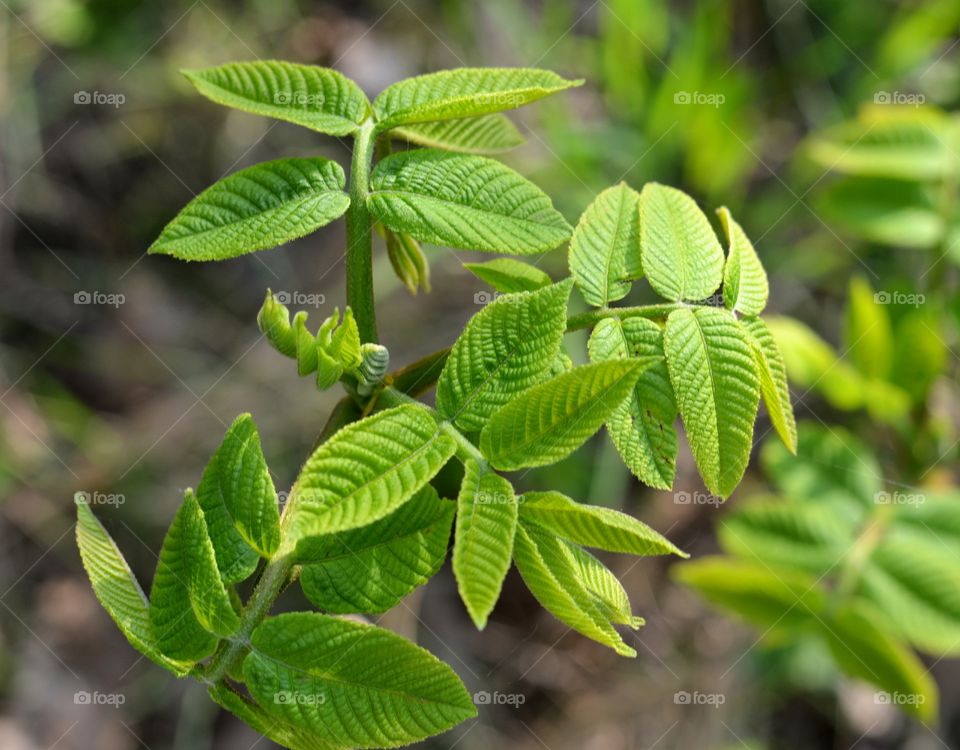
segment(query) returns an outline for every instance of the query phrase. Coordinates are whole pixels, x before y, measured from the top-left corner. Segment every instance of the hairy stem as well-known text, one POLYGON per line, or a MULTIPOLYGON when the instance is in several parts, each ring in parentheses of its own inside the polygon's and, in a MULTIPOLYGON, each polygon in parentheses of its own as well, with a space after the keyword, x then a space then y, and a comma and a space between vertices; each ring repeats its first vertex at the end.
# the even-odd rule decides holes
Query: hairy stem
POLYGON ((372 252, 372 225, 366 202, 369 189, 369 176, 373 147, 373 120, 366 120, 355 136, 350 176, 350 205, 346 214, 346 239, 347 243, 346 266, 347 304, 351 307, 358 326, 360 337, 363 342, 376 343, 378 339, 377 334, 373 287, 372 252))
POLYGON ((623 319, 633 317, 640 317, 650 319, 664 319, 673 311, 685 306, 681 303, 663 303, 652 305, 614 308, 604 308, 590 311, 577 315, 568 317, 567 332, 591 327, 606 318, 616 318, 623 319))

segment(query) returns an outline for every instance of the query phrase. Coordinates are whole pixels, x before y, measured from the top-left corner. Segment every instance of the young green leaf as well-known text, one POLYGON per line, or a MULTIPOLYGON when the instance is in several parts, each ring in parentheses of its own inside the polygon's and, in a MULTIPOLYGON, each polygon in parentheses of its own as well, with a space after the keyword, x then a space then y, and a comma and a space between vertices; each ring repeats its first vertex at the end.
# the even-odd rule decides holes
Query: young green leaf
POLYGON ((546 378, 551 364, 557 355, 566 326, 566 310, 572 282, 566 281, 535 291, 505 295, 487 305, 471 319, 452 349, 437 384, 437 411, 467 433, 481 429, 493 413, 523 391, 546 378))
POLYGON ((326 535, 367 525, 389 514, 408 500, 433 477, 454 453, 454 440, 441 432, 435 420, 425 408, 410 404, 384 411, 343 428, 317 449, 304 465, 291 493, 296 506, 288 533, 293 541, 315 536, 326 535))
POLYGON ((512 258, 500 258, 482 263, 463 263, 464 267, 481 280, 488 284, 497 291, 503 293, 511 293, 536 290, 550 285, 552 281, 549 275, 537 267, 512 258))
POLYGON ((664 357, 662 328, 655 322, 641 318, 607 318, 600 321, 595 327, 589 340, 589 354, 592 362, 642 357, 658 357, 657 361, 641 374, 629 398, 619 405, 608 420, 606 426, 617 449, 628 468, 644 483, 660 489, 669 489, 673 483, 678 445, 674 424, 677 414, 677 408, 664 357))
MULTIPOLYGON (((325 739, 310 731, 283 720, 270 713, 249 698, 237 692, 227 684, 215 684, 208 689, 208 693, 216 703, 239 718, 258 733, 279 745, 290 750, 332 750, 335 746, 325 739)), ((237 681, 243 681, 240 674, 237 681)))
POLYGON ((613 649, 622 656, 635 657, 637 652, 625 643, 608 618, 608 608, 601 599, 589 590, 581 577, 580 566, 569 545, 538 526, 521 523, 517 528, 514 550, 514 560, 524 582, 540 604, 560 620, 587 637, 613 649))
POLYGON ((483 629, 490 613, 498 600, 504 579, 509 569, 518 514, 514 490, 508 481, 472 460, 466 462, 464 479, 458 496, 456 532, 453 556, 453 568, 461 598, 478 629, 483 629))
POLYGON ((579 367, 523 392, 494 414, 481 432, 480 447, 485 457, 498 469, 511 470, 549 464, 561 460, 578 448, 595 433, 630 392, 642 371, 653 364, 653 360, 630 360, 619 362, 605 362, 579 367))
POLYGON ((342 168, 334 162, 319 157, 282 159, 258 164, 234 173, 206 189, 195 198, 167 225, 148 251, 152 254, 164 254, 188 261, 212 261, 228 259, 256 251, 272 248, 308 234, 329 223, 343 214, 349 205, 349 198, 343 191, 345 180, 342 168))
POLYGON ((598 600, 607 618, 614 624, 627 625, 635 630, 645 624, 644 618, 633 615, 632 608, 628 595, 616 575, 591 554, 576 545, 566 542, 567 546, 574 558, 578 576, 584 585, 598 600))
POLYGON ((747 334, 754 351, 763 399, 772 424, 783 442, 792 453, 797 454, 797 429, 790 396, 785 365, 775 338, 762 318, 745 318, 739 322, 747 334))
POLYGON ((304 539, 296 547, 296 560, 303 564, 300 580, 307 597, 322 611, 338 614, 383 612, 399 603, 402 598, 436 574, 445 559, 455 508, 453 503, 439 498, 432 486, 426 485, 396 511, 372 524, 348 531, 304 539))
POLYGON ((569 253, 570 270, 584 299, 594 307, 603 307, 626 296, 632 286, 628 280, 642 277, 639 229, 639 194, 623 182, 599 194, 583 213, 571 237, 569 253))
POLYGON ((430 272, 429 263, 417 241, 409 235, 404 233, 396 233, 384 228, 388 257, 396 275, 404 284, 410 293, 416 295, 419 288, 423 287, 425 292, 430 293, 430 272))
POLYGON ((729 312, 715 308, 677 309, 668 318, 664 335, 664 344, 668 370, 679 408, 697 466, 709 490, 723 498, 730 495, 744 473, 752 447, 753 426, 759 399, 759 383, 753 350, 744 332, 729 312))
POLYGON ((631 516, 608 508, 581 504, 558 492, 528 492, 520 497, 520 515, 525 523, 539 526, 562 538, 579 545, 641 556, 674 554, 684 557, 689 557, 657 532, 631 516))
POLYGON ((249 413, 238 417, 228 430, 221 445, 206 467, 197 492, 197 500, 204 514, 208 531, 216 553, 218 567, 224 580, 231 583, 245 579, 252 573, 260 556, 268 558, 276 551, 280 540, 278 498, 261 447, 256 425, 249 413))
POLYGON ((647 183, 643 188, 640 198, 640 236, 642 267, 650 284, 656 292, 665 298, 673 301, 705 299, 720 287, 723 275, 724 257, 723 251, 709 221, 691 197, 676 189, 655 183, 647 183))
POLYGON ((477 714, 472 699, 454 672, 430 653, 387 630, 316 613, 295 612, 272 617, 257 627, 252 636, 253 649, 244 662, 244 676, 250 692, 267 713, 294 726, 308 730, 334 747, 392 747, 411 743, 446 730, 477 714))
POLYGON ((390 136, 398 137, 421 146, 462 153, 481 154, 501 153, 524 143, 523 137, 508 117, 495 113, 478 117, 408 124, 391 130, 390 136))
POLYGON ((752 244, 741 227, 734 219, 726 207, 721 207, 717 212, 727 237, 728 249, 723 275, 723 297, 725 308, 750 316, 759 315, 765 308, 769 294, 769 287, 766 273, 752 244))
POLYGON ((569 238, 571 229, 543 191, 507 166, 486 157, 449 153, 432 149, 417 149, 394 154, 376 164, 371 180, 372 191, 367 200, 370 213, 390 230, 407 233, 419 240, 451 247, 517 254, 535 254, 554 248, 569 238))
POLYGON ((844 344, 847 354, 860 372, 868 378, 884 379, 889 375, 893 359, 893 336, 889 316, 885 307, 878 303, 876 296, 864 277, 856 276, 851 279, 848 294, 848 302, 845 315, 844 344))
POLYGON ((239 619, 234 610, 217 568, 213 546, 208 535, 203 513, 192 492, 188 489, 184 500, 164 540, 150 595, 150 621, 160 650, 166 655, 176 659, 198 661, 212 653, 220 637, 229 637, 239 626, 239 619))
POLYGON ((330 135, 343 136, 355 132, 366 117, 370 106, 361 89, 351 80, 332 69, 271 60, 233 63, 211 68, 182 71, 200 93, 217 103, 247 112, 290 122, 330 135))
POLYGON ((433 73, 403 80, 391 85, 377 96, 373 105, 379 131, 407 124, 472 117, 516 108, 554 93, 582 84, 583 80, 569 81, 550 71, 527 68, 461 68, 433 73))
POLYGON ((81 493, 75 499, 77 507, 76 538, 82 562, 91 582, 96 597, 132 646, 156 663, 181 677, 191 669, 192 663, 172 660, 162 654, 150 625, 149 604, 145 595, 125 559, 108 533, 90 509, 81 493))

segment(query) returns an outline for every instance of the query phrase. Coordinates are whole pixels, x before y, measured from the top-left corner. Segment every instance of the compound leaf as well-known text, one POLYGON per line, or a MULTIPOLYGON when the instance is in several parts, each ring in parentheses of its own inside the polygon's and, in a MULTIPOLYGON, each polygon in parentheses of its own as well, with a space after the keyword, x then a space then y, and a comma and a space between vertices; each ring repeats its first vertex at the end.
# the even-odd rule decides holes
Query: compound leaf
POLYGON ((483 429, 480 438, 481 451, 496 468, 510 470, 553 463, 566 457, 593 435, 629 393, 643 369, 653 364, 653 360, 629 360, 614 362, 604 362, 575 368, 524 392, 497 411, 483 429))
POLYGON ((451 247, 517 254, 535 254, 554 248, 569 238, 571 229, 560 213, 555 210, 548 196, 532 183, 505 165, 485 157, 450 153, 432 149, 417 149, 394 154, 378 163, 373 172, 368 205, 373 216, 391 230, 407 233, 419 240, 451 247))
POLYGON ((305 539, 296 548, 296 561, 303 563, 300 581, 306 595, 319 609, 336 614, 383 612, 399 603, 402 598, 436 574, 445 559, 455 508, 453 503, 440 499, 431 485, 426 485, 393 513, 369 525, 343 532, 305 539))
POLYGON ((400 125, 472 117, 516 108, 563 90, 582 84, 582 80, 568 81, 550 71, 530 68, 458 68, 405 79, 390 86, 376 97, 373 106, 377 119, 377 129, 381 131, 400 125))
POLYGON ((630 280, 642 276, 639 230, 639 194, 623 182, 601 192, 585 210, 571 237, 569 253, 570 270, 584 299, 593 306, 602 307, 627 295, 631 287, 630 280))
POLYGON ((343 191, 345 180, 343 170, 337 163, 319 157, 282 159, 261 163, 236 172, 206 189, 190 202, 164 229, 147 251, 152 254, 164 254, 188 261, 212 261, 228 259, 256 251, 272 248, 308 234, 342 216, 349 204, 349 198, 343 191))
POLYGON ((765 322, 760 318, 745 318, 740 321, 752 344, 759 376, 761 393, 772 424, 779 436, 791 453, 797 454, 797 428, 789 391, 785 364, 776 340, 765 322))
POLYGON ((492 414, 518 394, 544 379, 559 351, 566 324, 566 312, 571 283, 566 281, 535 291, 505 295, 487 305, 471 319, 452 349, 437 384, 437 409, 440 414, 466 432, 479 431, 492 414))
POLYGON ((604 507, 584 505, 558 492, 528 492, 520 497, 520 515, 524 523, 536 525, 570 542, 611 552, 617 552, 643 556, 674 554, 684 557, 689 557, 652 528, 629 515, 604 507))
POLYGON ((759 315, 765 307, 769 296, 769 286, 766 273, 752 244, 741 227, 734 219, 726 207, 721 207, 717 212, 727 237, 728 249, 723 275, 723 300, 726 308, 749 316, 759 315))
POLYGON ((211 68, 182 71, 200 93, 217 103, 247 112, 286 121, 335 136, 343 136, 353 133, 367 116, 369 104, 362 90, 351 80, 332 69, 272 60, 241 62, 211 68))
POLYGON ((510 119, 501 114, 495 113, 479 117, 408 124, 394 129, 390 134, 421 146, 462 153, 481 154, 500 153, 511 149, 523 143, 524 139, 510 119))
POLYGON ((342 748, 394 747, 414 742, 446 730, 476 714, 476 708, 457 674, 431 654, 388 630, 316 613, 294 612, 267 619, 252 633, 252 651, 244 660, 243 673, 250 692, 269 715, 310 731, 325 741, 342 748))
POLYGON ((384 411, 343 428, 317 449, 304 465, 292 491, 297 506, 288 531, 292 540, 298 541, 306 537, 325 535, 370 524, 389 514, 408 500, 433 477, 454 453, 454 440, 441 432, 435 420, 426 409, 410 404, 384 411))
POLYGON ((588 343, 590 358, 593 362, 642 357, 657 357, 657 361, 640 375, 629 398, 619 405, 607 421, 606 426, 617 449, 628 468, 644 483, 660 489, 669 489, 673 483, 678 445, 674 424, 677 414, 677 408, 664 357, 662 328, 655 322, 641 318, 607 319, 600 320, 593 330, 588 343))
POLYGON ((490 613, 498 600, 504 579, 509 570, 518 515, 517 502, 513 489, 508 481, 472 460, 466 462, 464 479, 458 496, 455 544, 453 552, 453 568, 461 598, 478 629, 483 629, 490 613))
POLYGON ((464 267, 481 280, 487 283, 497 291, 503 293, 512 293, 526 291, 533 291, 548 286, 552 283, 550 276, 537 267, 512 258, 498 258, 484 263, 465 263, 464 267))
POLYGON ((187 490, 184 500, 164 540, 150 594, 150 621, 159 647, 164 654, 176 659, 198 661, 212 653, 220 637, 230 637, 240 624, 220 575, 202 511, 192 492, 187 490))
POLYGON ((640 237, 642 266, 649 283, 658 294, 671 301, 705 299, 720 287, 723 275, 724 257, 723 251, 709 221, 691 197, 676 189, 655 183, 648 183, 643 188, 640 198, 640 237))
POLYGON ((751 453, 753 428, 759 399, 759 383, 753 350, 744 332, 729 312, 715 308, 677 309, 668 318, 664 335, 664 345, 668 369, 679 408, 697 466, 709 490, 723 498, 729 496, 742 477, 751 453))
POLYGON ((149 602, 125 559, 113 540, 91 510, 87 502, 79 493, 75 499, 77 507, 76 538, 82 562, 91 582, 96 597, 132 646, 156 663, 179 676, 186 674, 193 665, 189 662, 180 662, 168 658, 162 654, 150 624, 149 602))

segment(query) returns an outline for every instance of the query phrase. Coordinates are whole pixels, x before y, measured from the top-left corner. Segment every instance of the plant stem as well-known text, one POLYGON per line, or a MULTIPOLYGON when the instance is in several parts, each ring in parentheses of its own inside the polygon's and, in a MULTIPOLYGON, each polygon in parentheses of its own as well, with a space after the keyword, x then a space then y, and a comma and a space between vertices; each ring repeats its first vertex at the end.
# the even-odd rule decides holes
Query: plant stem
POLYGON ((621 319, 633 317, 640 317, 650 319, 662 319, 667 317, 671 312, 685 306, 681 303, 663 303, 643 306, 608 308, 593 310, 577 315, 568 317, 567 332, 591 327, 604 318, 616 318, 621 319))
POLYGON ((361 126, 355 137, 350 176, 350 205, 346 213, 346 240, 347 244, 346 265, 347 303, 351 308, 355 317, 362 342, 377 343, 377 334, 373 287, 372 252, 372 224, 366 203, 369 189, 369 175, 373 149, 373 120, 367 120, 361 126))

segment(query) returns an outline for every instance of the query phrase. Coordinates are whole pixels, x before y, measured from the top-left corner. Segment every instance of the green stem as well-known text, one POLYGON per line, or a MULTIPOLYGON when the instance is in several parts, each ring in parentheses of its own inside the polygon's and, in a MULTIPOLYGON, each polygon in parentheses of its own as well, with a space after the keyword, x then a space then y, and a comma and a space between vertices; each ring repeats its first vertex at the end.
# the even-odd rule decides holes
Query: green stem
POLYGON ((882 538, 889 520, 887 513, 879 512, 870 517, 864 529, 856 540, 840 570, 830 603, 834 608, 850 596, 856 587, 864 566, 875 548, 882 538))
POLYGON ((372 251, 372 225, 366 202, 368 197, 370 167, 374 144, 373 133, 374 124, 372 120, 368 120, 361 125, 355 137, 349 187, 350 205, 346 214, 346 239, 347 243, 346 266, 347 303, 353 310, 362 342, 377 343, 377 334, 373 286, 372 251))
POLYGON ((633 317, 640 317, 650 319, 664 319, 675 310, 685 306, 681 303, 664 303, 643 306, 608 308, 593 310, 577 315, 568 318, 567 332, 591 327, 606 318, 614 318, 623 319, 633 317))

